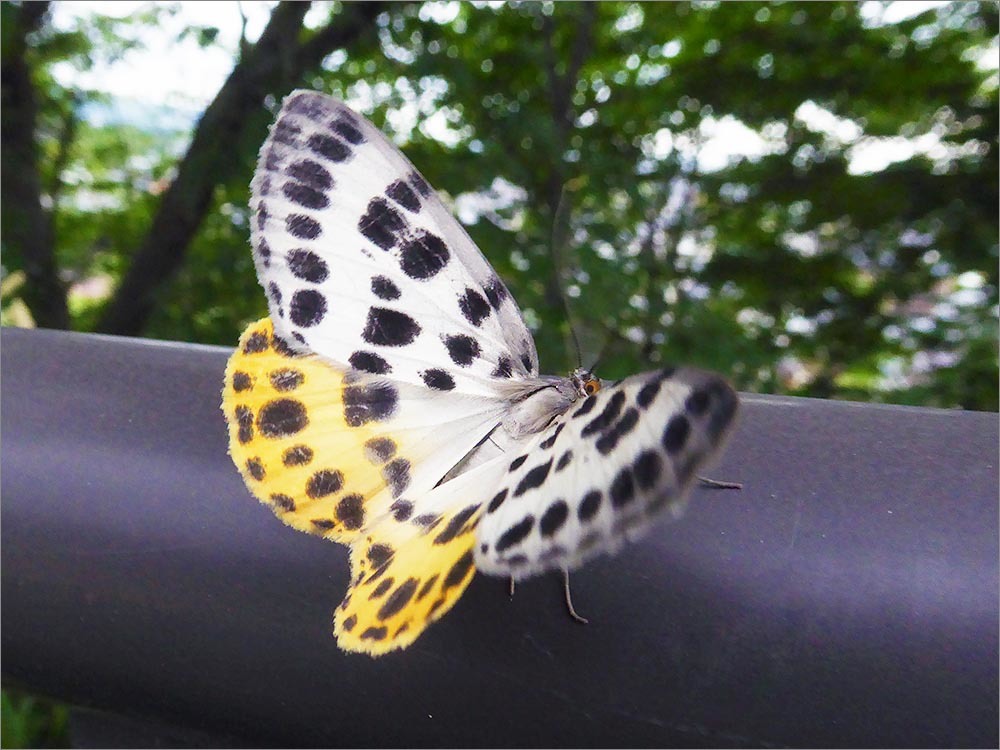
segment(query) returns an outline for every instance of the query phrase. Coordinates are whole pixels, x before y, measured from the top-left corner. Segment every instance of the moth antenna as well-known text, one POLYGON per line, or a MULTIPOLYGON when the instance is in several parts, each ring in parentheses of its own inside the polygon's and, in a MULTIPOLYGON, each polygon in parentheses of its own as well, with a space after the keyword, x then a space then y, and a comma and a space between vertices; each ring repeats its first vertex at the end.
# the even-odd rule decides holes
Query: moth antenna
POLYGON ((573 316, 563 288, 562 264, 559 259, 563 254, 568 233, 568 206, 566 198, 570 183, 564 182, 561 188, 559 200, 553 219, 551 244, 556 283, 555 291, 563 310, 575 352, 578 367, 582 368, 582 355, 580 345, 573 322, 573 316))

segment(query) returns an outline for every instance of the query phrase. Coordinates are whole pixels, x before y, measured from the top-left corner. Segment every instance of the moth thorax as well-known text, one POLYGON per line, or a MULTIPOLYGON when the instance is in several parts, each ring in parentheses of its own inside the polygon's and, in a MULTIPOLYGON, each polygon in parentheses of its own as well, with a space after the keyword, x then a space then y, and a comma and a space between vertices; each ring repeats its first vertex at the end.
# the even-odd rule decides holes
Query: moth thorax
POLYGON ((581 395, 571 378, 562 378, 550 376, 543 376, 531 382, 531 388, 524 397, 511 404, 510 409, 503 419, 502 424, 511 437, 515 439, 541 431, 551 423, 552 419, 566 411, 581 395))

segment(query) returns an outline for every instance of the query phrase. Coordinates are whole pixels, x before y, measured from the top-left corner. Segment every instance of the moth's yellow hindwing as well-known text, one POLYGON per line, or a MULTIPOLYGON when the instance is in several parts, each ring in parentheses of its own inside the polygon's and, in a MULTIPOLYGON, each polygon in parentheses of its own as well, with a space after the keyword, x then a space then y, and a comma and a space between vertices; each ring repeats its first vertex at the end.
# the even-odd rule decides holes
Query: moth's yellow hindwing
POLYGON ((357 537, 368 523, 385 514, 408 482, 410 463, 404 450, 392 436, 385 422, 393 406, 392 394, 372 393, 371 387, 353 381, 353 375, 317 357, 295 353, 274 335, 271 319, 265 318, 248 326, 226 368, 222 407, 228 423, 230 454, 251 492, 291 527, 346 543, 357 537))
POLYGON ((475 543, 475 529, 482 513, 482 505, 475 503, 438 516, 417 517, 405 523, 382 523, 377 530, 377 534, 358 539, 351 547, 352 584, 335 615, 334 630, 341 648, 377 655, 408 646, 432 623, 445 614, 459 599, 474 576, 473 547, 475 543))

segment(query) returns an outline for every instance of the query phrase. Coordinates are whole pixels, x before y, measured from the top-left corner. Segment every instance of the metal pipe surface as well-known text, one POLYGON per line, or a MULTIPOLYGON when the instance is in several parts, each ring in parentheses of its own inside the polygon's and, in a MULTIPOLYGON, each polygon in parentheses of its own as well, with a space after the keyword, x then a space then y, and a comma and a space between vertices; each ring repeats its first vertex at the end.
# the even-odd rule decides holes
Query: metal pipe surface
POLYGON ((78 704, 179 725, 256 745, 451 746, 998 746, 998 415, 746 395, 738 427, 712 476, 744 482, 742 492, 697 489, 683 519, 664 523, 620 555, 593 562, 573 577, 574 603, 591 622, 583 627, 566 616, 559 576, 525 582, 509 600, 506 581, 479 576, 453 611, 408 649, 377 659, 339 652, 331 633, 331 614, 348 584, 347 549, 286 528, 248 494, 226 454, 226 430, 219 407, 225 349, 79 334, 2 329, 2 472, 2 679, 78 704))

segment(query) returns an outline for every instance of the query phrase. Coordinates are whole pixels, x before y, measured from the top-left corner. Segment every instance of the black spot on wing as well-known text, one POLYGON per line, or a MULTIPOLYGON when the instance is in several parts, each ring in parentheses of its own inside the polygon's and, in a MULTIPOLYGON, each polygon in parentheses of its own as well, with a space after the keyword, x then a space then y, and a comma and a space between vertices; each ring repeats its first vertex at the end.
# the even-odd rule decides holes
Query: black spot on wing
POLYGON ((251 458, 246 460, 246 467, 247 471, 253 479, 259 481, 263 480, 266 474, 264 465, 262 463, 259 458, 251 458))
POLYGON ((711 401, 710 408, 711 416, 709 420, 708 430, 712 439, 716 440, 724 429, 730 424, 738 408, 738 397, 735 391, 721 379, 717 379, 709 389, 711 401))
POLYGON ((371 278, 371 289, 374 295, 381 299, 388 300, 393 300, 398 299, 401 295, 399 288, 392 280, 385 276, 380 275, 371 278))
POLYGON ((400 268, 408 277, 418 280, 425 280, 431 278, 441 271, 448 263, 450 256, 449 250, 443 240, 436 235, 422 230, 417 237, 404 242, 400 254, 400 268))
POLYGON ((329 277, 329 269, 327 264, 318 254, 306 249, 294 249, 287 256, 288 267, 292 274, 299 278, 312 283, 321 283, 329 277))
POLYGON ((513 364, 509 357, 501 355, 498 360, 496 368, 492 371, 491 375, 494 377, 503 378, 511 378, 513 375, 513 364))
POLYGON ((520 521, 509 528, 501 535, 496 545, 496 552, 501 553, 513 546, 523 541, 530 533, 534 527, 535 519, 533 515, 528 515, 520 521))
POLYGON ((409 603, 416 591, 420 580, 414 578, 410 578, 394 590, 381 607, 377 614, 378 619, 383 620, 387 619, 397 614, 409 603))
POLYGON ((645 450, 636 459, 633 465, 633 472, 636 482, 641 490, 650 490, 657 482, 662 472, 662 462, 658 452, 651 450, 645 450))
POLYGON ((282 455, 282 462, 285 466, 292 467, 306 465, 312 461, 314 454, 312 449, 305 445, 300 444, 291 447, 285 450, 282 455))
POLYGON ((349 426, 357 427, 372 421, 383 421, 391 417, 395 412, 398 406, 399 398, 396 388, 388 383, 374 383, 365 385, 354 385, 346 387, 342 392, 345 420, 349 426))
POLYGON ((305 208, 317 210, 326 208, 329 204, 329 200, 324 193, 302 183, 289 181, 284 183, 282 187, 282 191, 284 195, 288 200, 305 208))
POLYGON ((313 499, 317 499, 323 497, 339 492, 343 485, 343 474, 339 471, 325 470, 321 470, 314 473, 307 482, 306 489, 307 496, 313 499))
POLYGON ((262 264, 266 268, 270 267, 270 261, 271 251, 269 245, 263 237, 259 237, 257 241, 256 251, 261 260, 262 264))
POLYGON ((590 490, 582 499, 577 511, 578 518, 583 522, 589 521, 597 514, 600 509, 602 498, 602 493, 598 490, 590 490))
POLYGON ((575 418, 587 415, 595 407, 597 400, 597 395, 590 395, 585 399, 583 403, 571 416, 575 418))
POLYGON ((633 500, 635 496, 635 490, 633 478, 631 471, 628 467, 623 467, 617 474, 612 482, 609 493, 613 507, 618 508, 625 506, 633 500))
POLYGON ((602 455, 606 455, 612 451, 617 446, 621 439, 630 433, 634 428, 638 422, 639 413, 637 409, 633 407, 629 407, 618 421, 609 429, 602 434, 595 443, 595 446, 602 455))
POLYGON ((619 390, 611 397, 603 410, 582 429, 581 436, 587 437, 597 432, 600 432, 608 428, 615 419, 619 416, 625 401, 625 395, 623 391, 619 390))
POLYGON ((564 500, 558 500, 550 505, 541 518, 539 524, 540 533, 544 537, 549 537, 556 533, 564 524, 568 516, 568 506, 564 500))
MULTIPOLYGON (((382 580, 371 592, 368 597, 369 600, 373 600, 383 596, 391 589, 395 582, 394 578, 390 576, 382 580)), ((374 575, 366 580, 375 580, 378 576, 374 575)))
POLYGON ((315 153, 334 162, 342 162, 350 158, 352 151, 350 147, 339 139, 322 133, 314 133, 308 137, 306 143, 307 147, 315 153))
POLYGON ((237 393, 248 390, 252 387, 253 381, 251 377, 248 373, 240 371, 233 372, 232 381, 232 388, 237 393))
POLYGON ((432 190, 428 184, 420 174, 416 172, 413 172, 409 175, 408 180, 421 196, 427 197, 431 194, 432 190))
POLYGON ((301 134, 301 128, 296 124, 286 119, 281 119, 275 124, 271 134, 271 140, 277 143, 294 147, 297 147, 297 136, 301 134))
POLYGON ((655 399, 661 388, 662 384, 662 380, 658 378, 643 386, 640 390, 637 396, 637 402, 640 407, 644 409, 648 408, 655 399))
POLYGON ((560 423, 551 434, 538 445, 542 449, 547 450, 553 447, 560 433, 565 426, 565 423, 560 423))
POLYGON ((281 392, 287 392, 297 389, 304 381, 304 375, 301 371, 290 368, 281 368, 271 372, 269 376, 270 383, 275 390, 281 392))
POLYGON ((376 197, 369 202, 365 212, 359 221, 358 228, 359 232, 377 246, 384 250, 388 250, 394 247, 406 233, 408 225, 403 216, 382 197, 376 197))
POLYGON ((662 445, 669 455, 673 455, 682 450, 688 438, 690 431, 690 422, 684 414, 675 414, 669 421, 664 431, 662 438, 662 445))
POLYGON ((322 321, 327 311, 327 303, 325 297, 318 291, 310 289, 296 291, 292 297, 289 309, 289 316, 292 322, 301 327, 310 327, 316 325, 322 321))
POLYGON ((297 358, 303 355, 299 352, 294 351, 285 340, 276 334, 273 333, 270 344, 274 351, 283 356, 289 358, 297 358))
POLYGON ((417 595, 417 601, 419 601, 426 597, 430 592, 440 576, 436 574, 425 581, 421 587, 417 595))
POLYGON ((710 401, 710 397, 707 390, 697 389, 690 393, 685 401, 685 410, 692 416, 697 417, 701 416, 707 411, 710 401))
POLYGON ((437 545, 445 544, 453 540, 462 530, 468 520, 479 508, 479 504, 473 504, 465 508, 454 516, 452 518, 443 530, 435 538, 433 543, 437 545))
POLYGON ((507 497, 508 493, 508 489, 503 489, 495 495, 490 502, 487 509, 487 513, 493 513, 500 507, 507 497))
POLYGON ((474 326, 479 327, 486 318, 490 315, 491 311, 489 304, 485 298, 474 289, 467 287, 464 293, 459 299, 459 308, 463 316, 467 320, 474 326))
POLYGON ((543 484, 548 475, 552 464, 551 458, 548 462, 534 467, 526 473, 517 486, 513 494, 514 497, 519 497, 529 490, 539 487, 543 484))
POLYGON ((380 307, 372 307, 369 312, 365 328, 362 334, 363 339, 369 343, 382 346, 404 346, 415 340, 421 329, 417 322, 407 314, 399 311, 380 307))
POLYGON ((421 203, 419 198, 412 188, 405 182, 401 180, 397 180, 391 184, 386 188, 385 195, 412 213, 416 213, 420 211, 421 203))
POLYGON ((389 438, 372 438, 365 443, 365 454, 370 463, 380 465, 385 463, 394 456, 397 450, 396 442, 389 438))
POLYGON ((280 398, 268 402, 261 408, 257 418, 257 428, 263 436, 270 438, 280 438, 295 434, 305 428, 308 423, 306 408, 302 402, 289 398, 280 398))
POLYGON ((427 386, 435 390, 444 391, 449 391, 455 389, 455 382, 451 375, 445 370, 437 368, 431 368, 420 373, 422 379, 427 386))
POLYGON ((333 187, 334 183, 332 176, 320 163, 310 159, 302 159, 289 166, 286 171, 287 174, 302 183, 316 190, 328 190, 333 187))
POLYGON ((342 498, 338 503, 335 513, 337 517, 344 525, 348 530, 355 530, 361 528, 364 522, 364 518, 363 497, 358 494, 351 494, 342 498))
POLYGON ((461 583, 472 568, 474 562, 472 552, 468 550, 451 568, 442 584, 442 590, 446 590, 461 583))
POLYGON ((243 354, 251 354, 260 353, 266 351, 269 345, 266 333, 258 331, 247 337, 243 346, 243 354))
POLYGON ((386 374, 390 373, 392 368, 386 360, 376 353, 360 350, 352 353, 348 360, 351 366, 358 370, 374 374, 386 374))
POLYGON ((510 294, 499 278, 495 277, 484 287, 484 291, 489 302, 493 308, 498 310, 503 302, 510 294))
POLYGON ((254 419, 252 410, 246 406, 241 405, 236 407, 235 412, 235 417, 238 427, 238 440, 242 445, 253 439, 254 433, 253 423, 254 419))
POLYGON ((361 131, 351 122, 346 117, 342 116, 341 118, 333 122, 330 126, 331 129, 345 140, 354 145, 364 142, 364 137, 361 131))
POLYGON ((383 478, 389 486, 393 499, 398 498, 405 490, 409 486, 410 480, 410 470, 411 466, 409 461, 403 458, 396 458, 390 462, 383 468, 382 473, 383 478))
POLYGON ((409 501, 400 499, 396 501, 389 507, 392 512, 395 520, 402 523, 406 521, 411 517, 413 510, 413 503, 409 501))
POLYGON ((480 347, 478 342, 470 336, 462 334, 456 335, 448 335, 444 337, 444 342, 450 357, 455 364, 464 367, 470 366, 480 354, 480 347))
MULTIPOLYGON (((285 112, 303 116, 311 120, 318 121, 322 119, 328 112, 328 107, 326 101, 318 95, 312 92, 303 92, 295 95, 286 101, 282 107, 285 112)), ((287 122, 287 120, 282 120, 279 122, 287 122)))
POLYGON ((360 639, 363 640, 373 640, 378 641, 383 640, 387 637, 388 633, 387 627, 383 626, 381 627, 369 627, 361 634, 360 639))
POLYGON ((296 506, 293 498, 285 494, 279 493, 273 493, 269 496, 270 502, 283 512, 291 512, 295 510, 296 506))
POLYGON ((286 229, 291 235, 300 239, 306 239, 310 240, 318 238, 322 233, 320 224, 315 220, 307 216, 300 214, 288 214, 285 219, 286 229))

